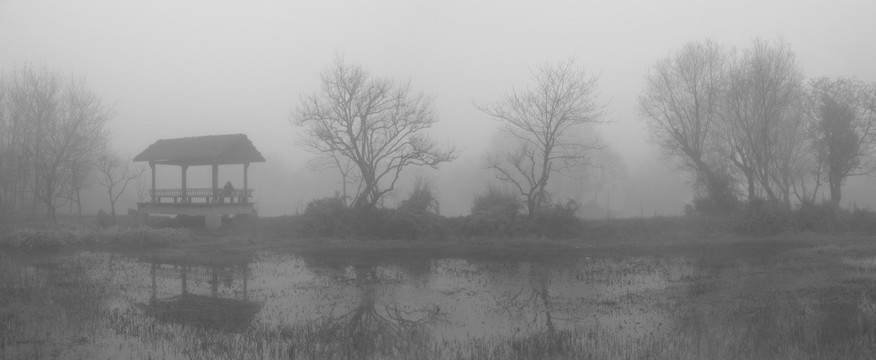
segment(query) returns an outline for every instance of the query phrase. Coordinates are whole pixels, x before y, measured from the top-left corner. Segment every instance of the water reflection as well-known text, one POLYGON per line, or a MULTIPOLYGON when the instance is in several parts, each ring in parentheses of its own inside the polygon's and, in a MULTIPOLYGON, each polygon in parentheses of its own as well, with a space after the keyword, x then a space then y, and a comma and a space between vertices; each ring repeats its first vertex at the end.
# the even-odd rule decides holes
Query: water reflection
POLYGON ((149 260, 151 284, 151 294, 148 302, 137 304, 143 313, 160 321, 195 326, 223 331, 240 332, 247 328, 261 309, 263 304, 249 299, 248 289, 250 257, 232 262, 197 262, 190 260, 172 260, 164 259, 159 256, 151 256, 149 260), (209 295, 201 293, 204 286, 209 286, 209 295), (178 293, 174 294, 173 288, 178 288, 178 293), (159 288, 159 278, 161 281, 163 288, 159 288), (168 291, 173 295, 167 296, 168 291))
POLYGON ((520 283, 520 291, 499 302, 509 316, 522 316, 524 320, 521 324, 522 328, 516 328, 510 339, 511 349, 517 354, 525 357, 534 356, 544 356, 563 352, 568 338, 573 333, 568 329, 558 330, 557 321, 570 320, 566 318, 558 318, 555 310, 550 287, 551 281, 557 270, 543 263, 533 263, 522 266, 523 270, 527 275, 528 283, 520 283))
POLYGON ((481 351, 525 358, 537 358, 552 354, 567 354, 614 338, 635 341, 651 335, 670 316, 663 309, 647 306, 649 297, 662 291, 691 272, 689 262, 666 259, 599 259, 561 262, 490 262, 453 258, 393 262, 356 259, 316 260, 307 257, 272 253, 246 257, 239 261, 199 261, 195 259, 146 256, 136 259, 94 254, 94 275, 120 291, 109 302, 117 317, 112 318, 113 329, 120 334, 138 334, 141 342, 129 346, 135 354, 159 346, 163 357, 167 348, 182 352, 223 343, 222 353, 233 352, 244 357, 254 351, 270 354, 265 358, 418 358, 475 357, 481 351))
POLYGON ((340 339, 346 358, 370 358, 375 355, 390 355, 412 357, 425 351, 430 341, 429 325, 440 319, 440 310, 436 307, 421 308, 414 310, 405 310, 396 303, 390 302, 378 307, 378 294, 382 279, 379 275, 377 265, 356 264, 349 267, 355 275, 353 285, 356 289, 356 304, 348 311, 338 316, 330 316, 320 321, 320 326, 328 335, 325 339, 340 339))

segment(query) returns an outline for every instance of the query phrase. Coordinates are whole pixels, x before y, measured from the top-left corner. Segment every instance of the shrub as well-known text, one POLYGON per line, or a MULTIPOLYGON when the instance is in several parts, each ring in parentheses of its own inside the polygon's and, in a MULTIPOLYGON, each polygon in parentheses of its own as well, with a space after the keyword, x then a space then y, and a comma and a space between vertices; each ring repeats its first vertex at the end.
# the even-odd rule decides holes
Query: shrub
POLYGON ((503 190, 494 184, 490 184, 484 194, 479 194, 474 201, 471 212, 474 215, 479 213, 490 214, 497 216, 512 217, 518 214, 520 209, 520 202, 515 193, 503 190))
POLYGON ((873 235, 876 234, 876 212, 869 209, 862 209, 855 207, 847 217, 848 228, 856 232, 869 235, 873 235))
POLYGON ((800 204, 797 210, 797 225, 799 229, 821 232, 835 232, 845 229, 842 211, 837 205, 830 202, 825 202, 818 204, 809 201, 805 201, 800 204))
POLYGON ((461 232, 467 236, 509 236, 519 231, 520 225, 520 202, 515 193, 503 190, 494 184, 490 184, 484 193, 478 194, 473 203, 471 214, 463 221, 461 232))
POLYGON ((574 201, 570 200, 566 205, 555 204, 544 209, 532 217, 531 226, 532 226, 531 233, 541 236, 554 239, 559 238, 563 238, 576 237, 581 235, 583 231, 583 222, 574 215, 578 207, 574 201))
POLYGON ((130 229, 126 228, 113 227, 96 234, 96 243, 99 245, 114 245, 140 247, 148 247, 165 246, 174 244, 187 243, 196 239, 188 229, 162 228, 157 228, 143 227, 130 229))
POLYGON ((0 241, 0 245, 9 248, 43 250, 82 246, 99 246, 114 245, 143 247, 164 246, 179 243, 191 242, 194 238, 189 230, 181 229, 164 228, 158 229, 145 227, 132 229, 116 227, 112 227, 105 230, 88 229, 84 230, 58 229, 20 229, 5 235, 0 241))
POLYGON ((489 211, 482 211, 474 212, 465 219, 462 225, 462 233, 468 236, 511 236, 515 231, 521 216, 514 214, 510 214, 498 208, 495 208, 489 211))
POLYGON ((300 219, 301 224, 300 231, 307 236, 345 237, 351 234, 351 230, 350 225, 353 219, 352 212, 345 205, 342 198, 338 197, 329 197, 311 201, 307 206, 303 216, 300 219))
POLYGON ((440 213, 439 203, 434 195, 432 186, 426 181, 418 178, 414 185, 414 188, 408 199, 403 201, 399 206, 399 210, 420 214, 428 212, 436 214, 440 213))
POLYGON ((537 236, 555 239, 560 238, 576 237, 581 235, 583 230, 583 222, 574 215, 579 206, 571 201, 565 205, 557 204, 550 206, 531 216, 520 215, 515 212, 511 213, 508 207, 494 206, 486 210, 474 212, 466 218, 463 226, 462 233, 467 236, 483 236, 498 237, 521 236, 537 236))
POLYGON ((41 229, 20 229, 5 235, 0 242, 5 247, 23 249, 52 249, 70 246, 78 243, 76 234, 69 230, 41 229))
POLYGON ((698 196, 693 199, 691 204, 685 206, 685 215, 692 216, 692 215, 713 216, 728 215, 738 211, 738 204, 730 198, 721 201, 717 201, 710 197, 706 196, 698 196))
POLYGON ((698 172, 695 182, 695 188, 698 194, 691 205, 693 212, 700 215, 712 216, 715 215, 729 215, 738 212, 739 208, 739 201, 736 193, 735 186, 736 181, 729 169, 719 166, 710 166, 706 170, 698 172))
POLYGON ((772 235, 788 230, 792 224, 790 211, 780 201, 756 199, 747 203, 743 212, 736 226, 738 232, 745 234, 761 236, 772 235))

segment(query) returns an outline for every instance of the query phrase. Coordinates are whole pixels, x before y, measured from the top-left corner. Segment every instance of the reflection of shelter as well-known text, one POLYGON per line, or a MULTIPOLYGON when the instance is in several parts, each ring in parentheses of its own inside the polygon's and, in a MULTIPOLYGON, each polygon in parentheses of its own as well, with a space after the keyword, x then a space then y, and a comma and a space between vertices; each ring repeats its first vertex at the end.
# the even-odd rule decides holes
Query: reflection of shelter
POLYGON ((246 328, 261 308, 262 304, 248 300, 248 262, 205 263, 197 264, 182 262, 162 262, 154 259, 151 265, 152 297, 145 307, 146 313, 160 320, 193 325, 228 331, 239 331, 246 328), (179 280, 180 294, 167 299, 158 299, 158 278, 179 280), (194 294, 190 292, 189 286, 199 282, 209 284, 211 289, 211 295, 194 294), (232 291, 232 297, 220 297, 220 285, 230 288, 239 283, 242 288, 238 291, 232 291))
POLYGON ((151 169, 151 178, 150 201, 138 204, 139 213, 205 216, 207 227, 217 227, 221 222, 221 215, 251 214, 255 211, 251 199, 253 191, 248 184, 248 167, 251 162, 265 162, 264 158, 244 133, 227 135, 205 136, 158 140, 133 159, 133 161, 148 161, 151 169), (243 164, 243 188, 231 190, 227 195, 218 183, 219 165, 243 164), (179 166, 181 170, 181 187, 177 189, 156 189, 157 165, 168 165, 179 166), (187 188, 187 171, 190 166, 212 166, 212 186, 208 188, 187 188))

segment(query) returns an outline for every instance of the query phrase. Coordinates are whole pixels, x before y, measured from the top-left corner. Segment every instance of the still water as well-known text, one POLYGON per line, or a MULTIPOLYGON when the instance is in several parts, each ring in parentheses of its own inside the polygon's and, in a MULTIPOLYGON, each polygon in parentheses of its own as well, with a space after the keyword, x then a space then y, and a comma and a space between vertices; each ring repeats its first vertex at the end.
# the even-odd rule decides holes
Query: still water
POLYGON ((401 358, 476 358, 479 351, 483 358, 497 358, 496 348, 508 348, 519 353, 553 351, 574 338, 620 338, 627 342, 646 341, 670 330, 673 317, 663 299, 687 290, 685 280, 694 275, 694 264, 682 258, 580 258, 575 260, 526 262, 444 258, 419 260, 339 261, 329 258, 267 253, 213 263, 180 258, 168 259, 152 255, 125 256, 111 253, 81 252, 23 266, 27 272, 75 271, 83 282, 101 285, 100 312, 91 319, 95 328, 76 354, 98 358, 401 358))
POLYGON ((133 255, 87 251, 45 255, 0 255, 0 358, 119 359, 449 359, 702 358, 725 359, 752 358, 869 358, 876 350, 876 269, 872 258, 776 244, 744 243, 705 248, 694 254, 670 251, 657 254, 534 256, 530 259, 439 257, 386 254, 325 254, 257 253, 208 256, 209 260, 145 253, 133 255))

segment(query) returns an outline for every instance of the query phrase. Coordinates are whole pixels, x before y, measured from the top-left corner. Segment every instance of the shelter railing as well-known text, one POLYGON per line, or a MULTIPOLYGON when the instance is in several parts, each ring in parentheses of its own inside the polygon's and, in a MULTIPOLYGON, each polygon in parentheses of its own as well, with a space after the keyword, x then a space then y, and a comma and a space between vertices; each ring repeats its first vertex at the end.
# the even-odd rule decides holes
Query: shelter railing
POLYGON ((186 189, 150 189, 149 191, 152 202, 158 203, 165 199, 169 200, 172 199, 173 203, 192 203, 196 202, 209 203, 226 203, 245 204, 249 203, 253 195, 254 189, 236 189, 228 190, 224 189, 200 188, 188 188, 186 189), (194 200, 204 200, 202 201, 192 201, 194 200))

